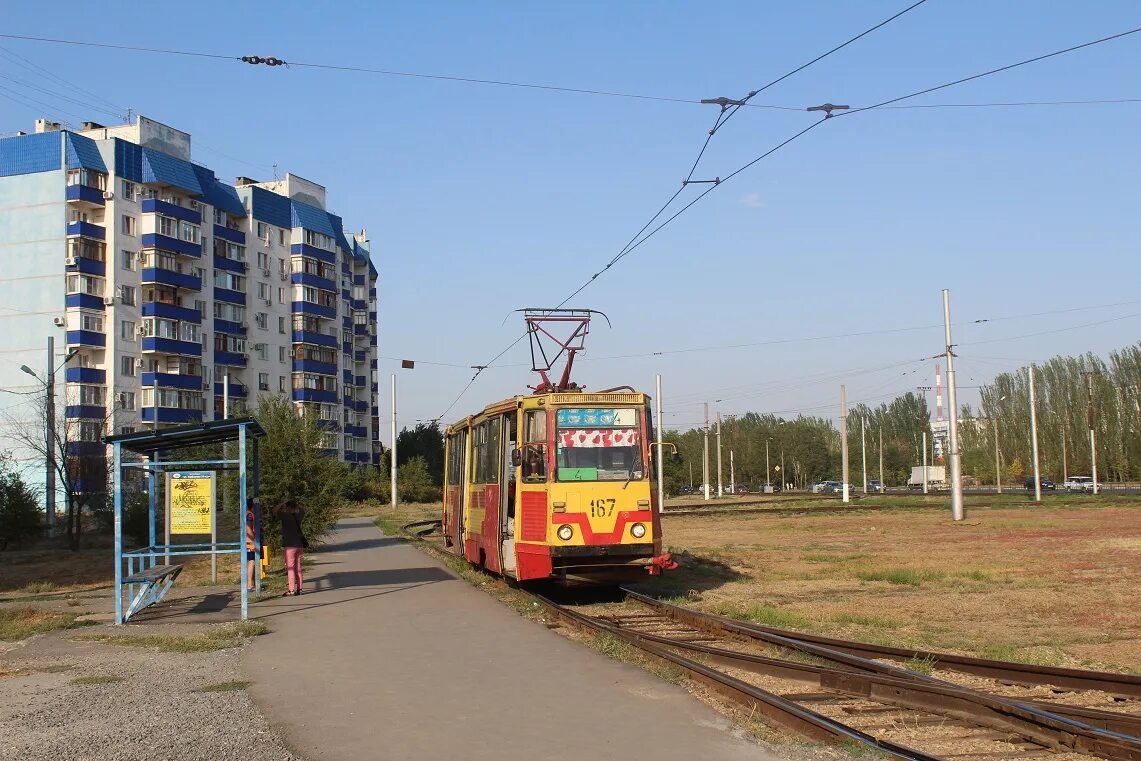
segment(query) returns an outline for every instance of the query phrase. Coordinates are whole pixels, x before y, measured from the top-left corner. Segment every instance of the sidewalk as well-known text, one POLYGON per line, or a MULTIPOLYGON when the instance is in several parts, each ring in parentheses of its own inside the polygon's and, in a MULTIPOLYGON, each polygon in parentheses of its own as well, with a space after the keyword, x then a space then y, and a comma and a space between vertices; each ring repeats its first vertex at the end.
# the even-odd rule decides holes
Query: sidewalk
POLYGON ((267 623, 272 633, 255 639, 243 652, 243 669, 252 681, 251 694, 294 749, 309 761, 433 761, 437 759, 513 761, 651 758, 657 761, 767 761, 775 757, 730 733, 732 724, 680 688, 590 650, 515 614, 403 541, 383 537, 367 518, 342 521, 332 543, 318 555, 303 596, 267 601, 251 607, 251 616, 267 623))

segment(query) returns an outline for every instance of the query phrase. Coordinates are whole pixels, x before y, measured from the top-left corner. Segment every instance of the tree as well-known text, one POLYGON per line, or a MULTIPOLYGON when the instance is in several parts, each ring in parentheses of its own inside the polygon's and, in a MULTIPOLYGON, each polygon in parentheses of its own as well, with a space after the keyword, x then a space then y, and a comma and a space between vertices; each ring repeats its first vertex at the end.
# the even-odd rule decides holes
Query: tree
POLYGON ((398 478, 402 466, 417 458, 422 458, 433 483, 439 486, 443 485, 444 447, 443 435, 437 422, 419 423, 412 429, 404 428, 397 437, 398 478))
MULTIPOLYGON (((25 404, 19 406, 25 413, 14 415, 6 413, 4 417, 13 438, 21 447, 46 462, 50 453, 54 465, 53 469, 58 489, 64 494, 66 530, 69 548, 74 551, 79 549, 83 529, 82 514, 85 507, 91 507, 104 499, 108 491, 108 473, 106 447, 102 442, 115 408, 109 405, 103 418, 72 418, 67 415, 68 405, 80 405, 80 398, 66 399, 64 404, 56 405, 54 419, 48 419, 46 394, 38 391, 31 395, 30 412, 25 404), (48 445, 44 422, 51 428, 52 445, 48 445)), ((87 407, 103 407, 104 398, 82 400, 87 407)), ((68 392, 78 394, 78 386, 68 392)))
MULTIPOLYGON (((261 396, 255 416, 267 433, 260 443, 260 484, 262 504, 272 508, 294 499, 304 510, 303 527, 308 539, 316 541, 329 532, 351 487, 350 468, 339 460, 322 454, 325 430, 315 414, 310 411, 299 413, 289 399, 283 396, 261 396)), ((277 547, 280 542, 280 525, 272 509, 263 510, 264 535, 272 546, 277 547)))
POLYGON ((418 456, 411 459, 399 467, 397 473, 398 492, 401 500, 407 502, 431 503, 441 501, 441 490, 439 485, 435 483, 429 471, 426 459, 418 456))
POLYGON ((24 539, 38 535, 41 530, 42 516, 35 493, 23 480, 20 475, 9 467, 9 457, 4 455, 0 457, 0 550, 6 549, 10 541, 22 546, 24 539))

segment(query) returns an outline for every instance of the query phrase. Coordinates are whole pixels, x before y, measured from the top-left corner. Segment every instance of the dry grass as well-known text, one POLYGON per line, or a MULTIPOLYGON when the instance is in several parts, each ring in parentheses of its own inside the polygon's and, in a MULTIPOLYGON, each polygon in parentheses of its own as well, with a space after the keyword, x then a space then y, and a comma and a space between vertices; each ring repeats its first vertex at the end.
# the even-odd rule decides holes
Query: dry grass
POLYGON ((200 692, 226 692, 241 691, 247 689, 252 683, 251 681, 237 680, 211 684, 203 687, 198 690, 200 692))
POLYGON ((163 652, 176 652, 181 653, 206 652, 227 649, 243 645, 249 638, 266 633, 268 630, 265 624, 257 621, 245 621, 211 627, 205 631, 187 635, 151 635, 96 633, 76 636, 72 638, 81 641, 92 641, 123 646, 147 648, 163 652))
POLYGON ((1007 660, 1080 666, 1114 666, 1141 671, 1141 611, 1134 600, 1141 580, 1141 500, 1117 497, 1104 500, 1058 497, 1036 507, 1019 503, 1012 498, 998 508, 968 507, 967 521, 956 524, 949 519, 949 510, 891 510, 792 516, 757 514, 664 517, 665 543, 681 557, 682 568, 642 585, 646 590, 684 600, 683 604, 763 623, 876 642, 957 651, 1007 660))
POLYGON ((76 615, 51 611, 27 605, 0 608, 0 641, 20 641, 37 634, 68 628, 76 625, 76 615))

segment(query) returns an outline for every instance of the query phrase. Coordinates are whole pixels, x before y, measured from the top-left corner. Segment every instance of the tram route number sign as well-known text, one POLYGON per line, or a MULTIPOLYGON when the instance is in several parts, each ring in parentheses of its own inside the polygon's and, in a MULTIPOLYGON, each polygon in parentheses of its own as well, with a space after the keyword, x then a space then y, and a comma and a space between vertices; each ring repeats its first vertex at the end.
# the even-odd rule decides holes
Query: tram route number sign
POLYGON ((633 408, 562 408, 557 410, 557 423, 559 427, 633 427, 637 425, 637 410, 633 408))
POLYGON ((172 535, 199 535, 212 534, 215 514, 216 490, 216 473, 209 471, 179 471, 167 473, 166 486, 166 500, 168 524, 172 535))

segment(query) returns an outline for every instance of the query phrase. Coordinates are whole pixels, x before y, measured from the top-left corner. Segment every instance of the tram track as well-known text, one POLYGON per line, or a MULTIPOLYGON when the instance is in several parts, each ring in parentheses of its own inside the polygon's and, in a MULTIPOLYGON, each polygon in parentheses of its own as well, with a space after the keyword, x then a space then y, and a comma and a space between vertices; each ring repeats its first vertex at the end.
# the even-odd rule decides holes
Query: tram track
MULTIPOLYGON (((954 683, 883 663, 872 658, 908 659, 917 653, 896 648, 886 654, 873 646, 821 638, 769 627, 757 627, 671 605, 627 590, 627 600, 649 612, 588 615, 540 596, 535 598, 562 623, 614 637, 685 672, 691 678, 777 726, 808 739, 830 742, 855 742, 896 758, 986 758, 1031 757, 1048 754, 1054 759, 1091 756, 1126 761, 1141 759, 1141 715, 1002 695, 954 683), (776 658, 761 654, 767 648, 777 648, 786 655, 776 658), (870 658, 844 651, 843 644, 854 650, 864 648, 870 658)), ((943 655, 938 664, 986 670, 986 677, 1014 684, 1057 684, 1050 680, 1070 679, 1068 689, 1099 690, 1118 700, 1128 700, 1141 685, 1138 677, 1063 669, 1041 669, 1015 664, 943 655)))

